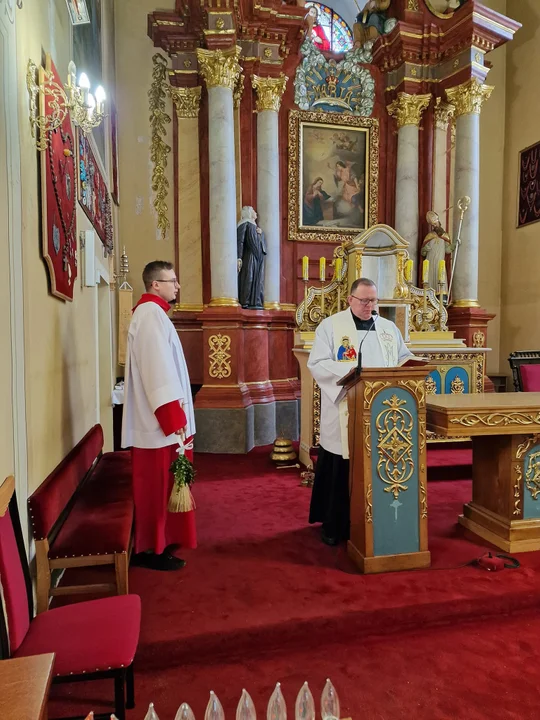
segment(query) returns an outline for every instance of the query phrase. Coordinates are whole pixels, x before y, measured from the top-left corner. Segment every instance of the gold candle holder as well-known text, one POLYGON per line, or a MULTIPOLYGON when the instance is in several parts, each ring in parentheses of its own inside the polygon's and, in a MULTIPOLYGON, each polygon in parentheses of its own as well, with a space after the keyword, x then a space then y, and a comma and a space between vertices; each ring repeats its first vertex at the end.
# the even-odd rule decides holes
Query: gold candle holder
POLYGON ((308 278, 303 278, 304 286, 304 310, 302 322, 300 327, 301 331, 309 331, 308 314, 308 278))
POLYGON ((427 293, 429 286, 429 282, 423 282, 423 303, 422 318, 421 331, 429 331, 430 327, 427 318, 427 309, 428 303, 427 293))
POLYGON ((444 302, 444 291, 445 283, 438 283, 439 310, 439 330, 442 331, 447 330, 443 322, 444 302))

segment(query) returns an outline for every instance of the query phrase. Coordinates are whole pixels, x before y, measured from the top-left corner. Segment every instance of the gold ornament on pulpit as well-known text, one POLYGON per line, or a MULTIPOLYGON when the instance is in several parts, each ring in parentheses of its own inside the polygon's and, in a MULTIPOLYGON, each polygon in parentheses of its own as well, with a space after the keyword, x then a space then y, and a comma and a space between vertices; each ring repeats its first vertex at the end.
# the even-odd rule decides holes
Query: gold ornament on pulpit
POLYGON ((274 441, 273 450, 269 458, 279 467, 283 467, 286 466, 291 467, 291 463, 294 465, 297 455, 294 449, 292 441, 284 437, 280 436, 274 441))

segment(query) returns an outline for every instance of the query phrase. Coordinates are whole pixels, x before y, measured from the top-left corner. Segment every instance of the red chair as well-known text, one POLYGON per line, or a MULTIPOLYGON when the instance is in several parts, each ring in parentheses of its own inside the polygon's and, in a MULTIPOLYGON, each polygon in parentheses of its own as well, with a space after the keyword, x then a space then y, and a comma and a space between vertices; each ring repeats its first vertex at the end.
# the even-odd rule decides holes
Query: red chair
POLYGON ((513 374, 514 390, 517 392, 540 392, 540 351, 517 351, 511 353, 508 359, 513 374))
POLYGON ((5 614, 0 601, 0 650, 3 657, 19 657, 55 652, 54 683, 84 681, 105 678, 114 678, 114 712, 119 720, 125 720, 125 708, 134 708, 134 686, 133 661, 137 648, 140 630, 141 610, 140 598, 136 595, 124 595, 67 605, 40 614, 34 618, 32 588, 14 489, 14 479, 11 475, 0 487, 0 581, 4 594, 5 614))

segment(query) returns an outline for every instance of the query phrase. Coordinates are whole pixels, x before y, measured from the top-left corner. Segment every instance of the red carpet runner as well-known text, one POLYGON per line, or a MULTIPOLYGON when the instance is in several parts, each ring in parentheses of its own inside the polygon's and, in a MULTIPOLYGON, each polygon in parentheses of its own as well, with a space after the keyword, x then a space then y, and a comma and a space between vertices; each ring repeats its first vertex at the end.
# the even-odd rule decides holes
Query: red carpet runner
MULTIPOLYGON (((299 486, 298 470, 275 470, 268 458, 268 450, 257 450, 246 456, 197 456, 198 481, 193 488, 197 503, 199 549, 184 554, 189 565, 180 573, 158 573, 134 567, 130 572, 130 589, 143 599, 143 626, 136 666, 137 709, 128 713, 129 720, 143 720, 149 700, 154 702, 161 720, 172 720, 181 701, 190 702, 198 720, 202 720, 210 689, 214 689, 224 705, 227 720, 232 720, 243 686, 252 694, 260 718, 265 717, 266 703, 276 682, 281 680, 291 718, 294 712, 294 699, 303 681, 307 679, 318 701, 326 676, 332 679, 342 700, 342 715, 360 719, 424 718, 431 720, 455 718, 538 718, 537 668, 540 660, 540 620, 537 616, 540 594, 540 553, 522 554, 521 569, 493 574, 465 565, 486 550, 467 536, 456 521, 463 502, 470 498, 470 450, 452 448, 429 453, 429 538, 433 569, 363 577, 355 572, 343 548, 329 548, 319 541, 319 528, 306 525, 310 491, 299 486)), ((94 684, 55 687, 49 715, 107 709, 106 700, 112 696, 110 685, 94 684)))

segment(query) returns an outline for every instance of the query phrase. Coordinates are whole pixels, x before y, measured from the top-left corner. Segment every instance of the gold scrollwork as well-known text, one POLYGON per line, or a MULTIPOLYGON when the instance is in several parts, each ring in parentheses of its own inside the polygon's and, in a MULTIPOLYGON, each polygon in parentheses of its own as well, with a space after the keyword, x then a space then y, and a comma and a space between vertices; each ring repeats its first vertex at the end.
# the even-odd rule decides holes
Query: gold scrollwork
POLYGON ((428 513, 427 496, 426 488, 423 480, 420 480, 420 505, 421 519, 424 519, 428 517, 428 513))
POLYGON ((413 11, 419 11, 419 0, 407 0, 407 9, 413 11))
POLYGON ((425 385, 426 394, 431 395, 437 394, 437 385, 435 381, 431 375, 426 376, 425 385))
POLYGON ((244 89, 245 75, 239 73, 233 92, 233 107, 237 110, 240 106, 241 101, 244 89))
POLYGON ((167 73, 167 61, 161 54, 157 53, 153 56, 152 82, 149 94, 151 137, 150 156, 153 167, 152 174, 152 190, 154 194, 153 204, 157 217, 157 226, 164 239, 171 224, 167 215, 168 207, 166 202, 169 184, 166 174, 167 162, 167 156, 171 151, 171 147, 166 143, 167 125, 171 122, 171 118, 166 112, 165 100, 167 96, 169 87, 166 81, 167 73))
POLYGON ((457 117, 467 114, 480 114, 483 104, 491 95, 494 88, 484 84, 475 78, 472 78, 461 85, 445 90, 449 101, 455 106, 455 112, 457 117))
POLYGON ((364 441, 366 449, 366 453, 368 457, 371 457, 371 423, 369 417, 364 417, 363 424, 364 441))
POLYGON ((231 355, 230 351, 231 343, 231 337, 227 335, 223 335, 220 333, 209 336, 208 343, 210 349, 209 356, 209 373, 210 377, 220 379, 228 378, 231 374, 231 355))
POLYGON ((262 77, 255 75, 252 76, 252 86, 255 90, 257 94, 256 108, 258 112, 269 110, 279 112, 282 98, 288 78, 283 73, 278 77, 262 77))
POLYGON ((540 438, 540 434, 533 434, 517 447, 516 454, 516 459, 520 459, 524 457, 528 450, 539 442, 540 438))
POLYGON ((443 304, 442 308, 434 290, 429 287, 426 291, 426 303, 424 299, 424 290, 416 287, 413 285, 409 285, 409 295, 411 302, 411 310, 410 314, 411 322, 411 329, 418 331, 428 330, 432 331, 447 330, 448 313, 443 304))
POLYGON ((399 380, 398 385, 405 388, 414 395, 418 405, 418 408, 421 409, 425 406, 425 380, 399 380))
MULTIPOLYGON (((425 353, 431 361, 444 361, 455 365, 459 363, 466 363, 471 365, 473 370, 473 377, 474 381, 471 384, 474 392, 482 393, 484 389, 484 361, 485 363, 484 353, 425 353)), ((444 368, 439 365, 438 370, 443 372, 444 368)))
POLYGON ((366 523, 373 523, 373 517, 372 494, 372 486, 370 482, 367 486, 366 494, 366 498, 365 517, 366 523))
POLYGON ((527 466, 525 470, 525 484, 531 495, 533 500, 537 500, 540 493, 540 451, 529 454, 527 461, 527 466))
POLYGON ((219 86, 227 87, 233 92, 238 76, 242 69, 238 62, 241 51, 240 46, 234 46, 224 50, 209 50, 201 48, 197 48, 197 57, 199 64, 200 72, 204 79, 208 88, 219 86))
POLYGON ((463 394, 465 390, 465 386, 463 380, 459 376, 455 376, 450 385, 451 394, 463 394))
POLYGON ((400 92, 397 97, 391 104, 387 106, 388 113, 396 119, 398 130, 406 125, 412 125, 419 126, 420 124, 422 113, 429 105, 432 97, 431 94, 413 95, 404 92, 400 92))
POLYGON ((522 485, 522 469, 520 464, 515 464, 514 468, 515 472, 514 493, 514 506, 513 515, 517 516, 521 515, 521 508, 520 506, 521 494, 520 490, 522 485))
POLYGON ((477 348, 484 347, 485 345, 485 334, 481 331, 477 331, 473 334, 472 338, 473 342, 473 347, 477 348))
POLYGON ((318 448, 320 441, 320 430, 321 408, 321 390, 319 385, 314 380, 313 385, 313 446, 318 448))
POLYGON ((480 424, 488 427, 517 425, 521 426, 535 424, 540 424, 540 412, 535 413, 513 412, 505 413, 499 412, 495 412, 484 415, 471 413, 458 417, 450 419, 450 423, 463 425, 467 427, 472 427, 480 424))
POLYGON ((386 387, 390 385, 390 381, 376 381, 372 382, 365 382, 364 389, 364 409, 369 410, 376 394, 381 390, 386 387))
POLYGON ((178 119, 187 118, 197 118, 199 113, 202 86, 196 86, 194 87, 171 87, 169 91, 174 104, 178 119))
POLYGON ((380 478, 386 486, 383 491, 391 493, 395 499, 399 498, 399 493, 408 489, 406 484, 414 472, 413 447, 412 433, 414 425, 414 421, 411 413, 403 407, 408 401, 399 399, 397 395, 392 395, 390 399, 384 400, 382 404, 388 407, 377 415, 375 423, 378 434, 377 446, 379 457, 377 465, 377 471, 380 478))

